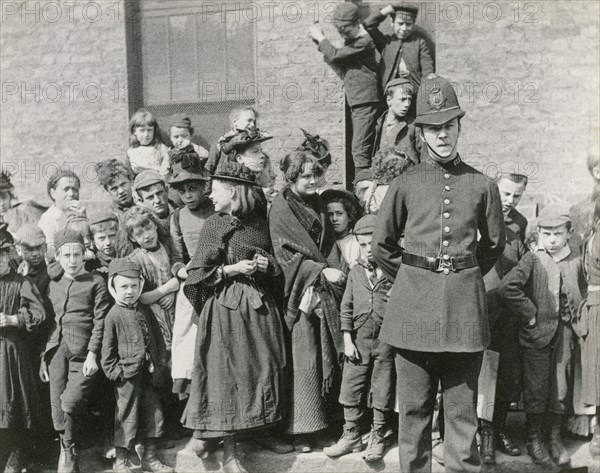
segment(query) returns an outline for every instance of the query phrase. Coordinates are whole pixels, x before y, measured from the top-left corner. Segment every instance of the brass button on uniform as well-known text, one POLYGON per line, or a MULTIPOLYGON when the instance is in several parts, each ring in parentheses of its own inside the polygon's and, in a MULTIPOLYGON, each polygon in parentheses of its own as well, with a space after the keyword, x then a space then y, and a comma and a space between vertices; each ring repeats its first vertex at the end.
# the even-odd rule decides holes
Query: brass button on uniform
POLYGON ((446 219, 450 218, 450 214, 449 212, 445 212, 443 215, 445 219, 446 217, 446 219))
POLYGON ((451 232, 450 231, 450 227, 446 226, 445 228, 444 226, 444 231, 447 233, 451 232))
POLYGON ((449 255, 445 254, 444 253, 443 258, 444 260, 448 260, 450 259, 449 255))
POLYGON ((445 186, 445 190, 448 191, 452 190, 451 189, 450 186, 445 186))
POLYGON ((446 269, 443 269, 443 273, 447 275, 451 272, 450 271, 448 268, 444 268, 446 269))
POLYGON ((445 199, 444 202, 445 205, 449 205, 450 204, 450 200, 449 199, 445 199))
POLYGON ((448 247, 449 245, 449 241, 445 240, 443 242, 443 246, 448 247))
POLYGON ((445 173, 444 176, 445 179, 449 179, 450 177, 451 176, 447 173, 445 173))

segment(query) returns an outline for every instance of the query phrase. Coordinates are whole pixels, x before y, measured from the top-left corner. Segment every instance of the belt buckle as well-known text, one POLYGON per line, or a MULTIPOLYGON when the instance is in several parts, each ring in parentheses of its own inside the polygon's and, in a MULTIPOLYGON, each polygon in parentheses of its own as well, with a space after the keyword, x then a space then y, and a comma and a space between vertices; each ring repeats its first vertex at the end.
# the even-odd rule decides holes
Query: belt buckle
POLYGON ((445 259, 441 257, 437 257, 435 263, 435 271, 437 272, 441 272, 445 270, 446 269, 453 271, 455 271, 454 262, 454 258, 452 257, 448 258, 450 259, 445 259))

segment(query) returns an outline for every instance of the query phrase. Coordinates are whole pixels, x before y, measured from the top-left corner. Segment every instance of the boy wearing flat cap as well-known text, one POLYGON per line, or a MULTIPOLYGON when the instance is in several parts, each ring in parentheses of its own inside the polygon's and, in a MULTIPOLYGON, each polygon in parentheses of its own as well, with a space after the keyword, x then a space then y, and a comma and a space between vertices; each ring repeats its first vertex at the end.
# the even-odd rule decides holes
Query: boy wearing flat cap
POLYGON ((109 276, 108 289, 116 302, 108 313, 105 320, 102 348, 102 367, 107 377, 114 382, 114 391, 117 404, 115 413, 114 438, 116 453, 113 469, 114 473, 131 473, 126 457, 136 443, 136 439, 144 446, 141 466, 142 470, 161 473, 172 473, 172 469, 162 464, 156 455, 156 440, 163 435, 163 412, 158 390, 164 385, 169 377, 166 350, 155 319, 146 312, 145 308, 137 303, 143 289, 144 281, 141 268, 137 261, 123 258, 113 260, 109 266, 109 276))
POLYGON ((547 464, 551 460, 562 466, 570 463, 570 457, 562 442, 561 431, 564 416, 569 413, 572 402, 573 376, 578 353, 577 334, 577 318, 579 306, 587 289, 580 255, 571 251, 568 241, 573 232, 568 212, 551 205, 543 209, 538 217, 539 246, 537 251, 525 254, 516 267, 511 270, 501 283, 501 295, 506 304, 519 318, 519 338, 522 349, 523 369, 523 394, 528 439, 527 446, 528 453, 536 463, 547 464), (541 431, 542 422, 547 413, 550 418, 548 445, 550 453, 550 458, 541 431))
POLYGON ((323 53, 325 62, 331 66, 344 82, 345 95, 351 111, 352 123, 352 155, 356 172, 370 168, 375 125, 379 111, 381 97, 377 74, 377 66, 375 45, 369 35, 360 24, 360 17, 358 7, 351 2, 346 2, 337 6, 333 17, 335 27, 344 41, 344 45, 339 48, 334 47, 330 41, 326 38, 320 25, 312 25, 309 29, 309 35, 318 45, 319 52, 323 53))
POLYGON ((373 424, 367 449, 362 456, 365 461, 370 462, 380 460, 384 453, 384 438, 388 417, 394 406, 394 387, 395 383, 394 356, 392 347, 378 339, 385 309, 391 288, 391 284, 372 258, 371 241, 376 219, 375 215, 366 215, 356 222, 353 232, 360 248, 360 259, 350 272, 341 305, 341 328, 344 338, 345 361, 339 402, 344 406, 344 416, 345 422, 343 435, 335 445, 324 449, 324 453, 331 457, 338 457, 352 452, 360 451, 363 447, 359 428, 366 411, 368 396, 372 394, 373 416, 373 424))
POLYGON ((417 5, 402 2, 398 4, 389 5, 369 16, 363 23, 366 29, 373 39, 377 48, 381 54, 381 59, 379 65, 379 76, 383 89, 392 80, 399 77, 407 77, 412 83, 414 88, 418 89, 422 79, 434 73, 434 66, 432 57, 425 40, 414 33, 415 20, 419 9, 417 5), (394 33, 390 35, 384 35, 378 28, 387 16, 391 16, 394 33))
POLYGON ((375 261, 394 285, 382 324, 380 339, 395 348, 396 373, 399 379, 411 381, 397 384, 397 398, 401 404, 399 436, 400 471, 431 471, 431 426, 437 386, 441 382, 445 414, 445 471, 460 472, 479 472, 480 458, 477 446, 477 384, 483 353, 490 341, 490 335, 483 277, 493 266, 502 253, 505 245, 505 231, 498 188, 493 181, 462 161, 456 149, 460 132, 460 119, 465 113, 460 107, 455 92, 448 80, 437 76, 424 79, 418 91, 416 128, 429 155, 403 176, 392 181, 380 208, 373 237, 372 250, 375 261))

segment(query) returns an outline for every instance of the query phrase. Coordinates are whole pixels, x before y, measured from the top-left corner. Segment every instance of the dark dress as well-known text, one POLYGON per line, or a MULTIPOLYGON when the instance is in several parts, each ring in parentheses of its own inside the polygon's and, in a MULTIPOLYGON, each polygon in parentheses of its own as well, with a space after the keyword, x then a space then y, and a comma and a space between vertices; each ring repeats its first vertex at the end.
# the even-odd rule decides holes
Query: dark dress
POLYGON ((322 274, 323 269, 330 267, 341 269, 341 256, 329 221, 325 216, 325 207, 319 195, 303 200, 286 187, 273 203, 269 216, 270 230, 276 256, 285 276, 285 318, 291 341, 292 373, 291 387, 287 401, 290 411, 286 419, 285 428, 287 434, 305 434, 315 432, 328 427, 331 418, 332 406, 327 403, 337 401, 336 390, 339 386, 340 376, 339 354, 343 352, 343 341, 340 329, 339 306, 345 285, 329 284, 322 274), (320 299, 320 310, 305 312, 299 309, 304 294, 310 286, 320 299))
POLYGON ((0 328, 0 429, 20 430, 33 428, 39 421, 39 399, 37 389, 36 373, 32 368, 29 350, 38 345, 33 342, 36 335, 36 328, 45 320, 45 313, 41 301, 41 297, 33 284, 28 279, 14 273, 10 273, 0 279, 0 311, 6 315, 18 315, 18 326, 0 328))
POLYGON ((256 217, 242 221, 227 214, 215 214, 207 219, 199 235, 199 242, 196 254, 188 266, 189 275, 183 291, 199 315, 195 354, 189 399, 181 422, 205 438, 220 437, 242 431, 268 426, 283 419, 283 394, 285 359, 283 324, 276 302, 278 281, 281 271, 274 258, 266 220, 256 217), (240 275, 224 278, 218 268, 252 258, 258 253, 270 259, 267 274, 257 271, 251 276, 240 275))

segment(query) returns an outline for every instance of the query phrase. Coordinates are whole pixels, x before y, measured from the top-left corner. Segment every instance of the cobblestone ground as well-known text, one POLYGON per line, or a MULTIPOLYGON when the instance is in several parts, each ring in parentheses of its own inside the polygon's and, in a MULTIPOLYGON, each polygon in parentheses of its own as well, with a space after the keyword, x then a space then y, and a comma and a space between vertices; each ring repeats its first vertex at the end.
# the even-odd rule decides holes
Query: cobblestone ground
MULTIPOLYGON (((399 472, 398 449, 396 444, 389 449, 381 463, 369 466, 361 459, 360 454, 351 454, 335 460, 330 459, 319 450, 306 454, 294 453, 279 455, 260 449, 251 441, 240 442, 243 464, 250 473, 352 473, 399 472)), ((222 450, 218 451, 206 460, 200 460, 184 448, 187 440, 183 439, 175 442, 163 442, 160 454, 162 460, 176 469, 177 473, 201 473, 208 472, 215 473, 221 470, 222 450)), ((533 464, 526 454, 512 458, 498 452, 496 465, 482 467, 482 473, 523 473, 560 472, 560 468, 552 465, 542 466, 533 464)), ((567 437, 565 442, 572 456, 572 468, 586 467, 589 472, 600 473, 600 462, 590 457, 587 440, 567 437)), ((112 472, 110 462, 101 458, 99 447, 90 447, 81 452, 81 473, 112 472)), ((508 429, 525 452, 524 415, 512 412, 509 416, 508 429)), ((57 452, 53 452, 52 458, 45 462, 44 473, 54 473, 55 469, 57 452)), ((433 461, 433 473, 444 472, 444 467, 433 461)), ((132 470, 136 472, 142 471, 138 466, 132 470)), ((578 473, 587 470, 581 468, 578 473)))

